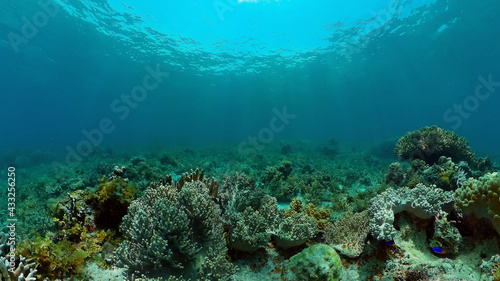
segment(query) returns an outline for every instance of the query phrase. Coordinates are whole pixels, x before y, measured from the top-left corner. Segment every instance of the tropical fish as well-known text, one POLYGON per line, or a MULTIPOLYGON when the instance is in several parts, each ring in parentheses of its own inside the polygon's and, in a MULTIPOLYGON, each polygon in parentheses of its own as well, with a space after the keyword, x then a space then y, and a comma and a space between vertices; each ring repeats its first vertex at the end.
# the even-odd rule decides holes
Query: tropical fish
POLYGON ((391 246, 395 246, 395 245, 394 241, 390 240, 392 241, 388 241, 384 242, 387 244, 385 245, 391 246))
POLYGON ((431 249, 434 253, 439 254, 446 254, 448 253, 445 249, 444 251, 441 247, 434 247, 431 249))

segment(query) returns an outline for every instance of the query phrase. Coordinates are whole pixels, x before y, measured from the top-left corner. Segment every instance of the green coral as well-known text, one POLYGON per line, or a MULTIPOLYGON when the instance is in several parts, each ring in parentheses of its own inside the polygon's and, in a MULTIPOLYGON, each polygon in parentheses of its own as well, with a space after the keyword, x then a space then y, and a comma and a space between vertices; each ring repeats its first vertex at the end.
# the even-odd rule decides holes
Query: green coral
POLYGON ((61 279, 65 277, 72 277, 78 280, 83 280, 82 272, 83 273, 85 260, 91 256, 94 252, 93 249, 86 249, 83 244, 75 244, 65 240, 56 242, 54 242, 47 237, 36 236, 34 239, 24 241, 18 246, 22 255, 30 256, 34 258, 39 265, 38 269, 38 273, 53 280, 57 279, 61 279))
POLYGON ((305 243, 308 240, 315 237, 318 232, 316 221, 311 217, 303 213, 295 213, 290 216, 285 218, 280 223, 275 233, 276 240, 277 242, 277 246, 284 249, 301 245, 305 243))
POLYGON ((459 248, 462 242, 462 238, 458 230, 452 223, 448 221, 446 217, 446 213, 442 212, 441 214, 437 216, 434 222, 434 234, 432 239, 430 243, 430 248, 438 247, 442 249, 447 253, 454 255, 458 254, 459 248))
POLYGON ((105 176, 100 179, 100 184, 97 186, 95 194, 91 197, 103 202, 109 200, 115 200, 124 205, 128 206, 134 198, 137 193, 135 186, 121 178, 115 178, 108 181, 105 176))
POLYGON ((436 126, 425 127, 413 132, 409 132, 396 143, 395 150, 395 154, 403 160, 414 159, 420 159, 429 164, 437 163, 438 159, 442 156, 451 157, 455 162, 464 161, 469 163, 473 163, 475 158, 474 153, 469 146, 468 142, 465 138, 457 136, 454 132, 446 131, 436 126))
POLYGON ((297 196, 299 192, 295 186, 297 179, 294 175, 291 174, 293 169, 292 162, 288 161, 283 161, 281 164, 273 167, 267 168, 260 179, 261 182, 268 191, 270 195, 280 199, 286 200, 293 197, 297 196))
POLYGON ((490 220, 496 230, 500 235, 500 174, 496 172, 494 173, 488 173, 478 179, 470 178, 463 183, 462 187, 457 189, 455 193, 457 206, 463 210, 464 214, 468 215, 472 214, 479 218, 485 218, 490 220))
POLYGON ((276 198, 268 196, 265 196, 259 209, 255 210, 250 206, 246 208, 244 212, 237 213, 230 222, 231 227, 230 236, 231 247, 242 251, 253 252, 260 248, 265 247, 270 240, 274 229, 276 229, 280 220, 276 198))
POLYGON ((306 280, 329 281, 335 281, 339 280, 342 270, 342 263, 338 254, 332 247, 324 244, 316 244, 305 249, 301 252, 290 258, 289 263, 287 266, 289 271, 289 275, 286 280, 306 280))
POLYGON ((230 275, 234 272, 234 268, 225 258, 227 250, 224 237, 220 208, 212 199, 210 190, 196 173, 196 178, 192 177, 192 181, 169 185, 153 186, 146 190, 142 196, 131 203, 128 213, 124 218, 120 227, 124 240, 115 252, 120 266, 126 266, 133 270, 146 270, 148 274, 154 274, 173 269, 178 273, 187 274, 193 274, 192 268, 199 270, 198 279, 207 280, 212 280, 212 276, 219 276, 219 280, 228 280, 230 275))

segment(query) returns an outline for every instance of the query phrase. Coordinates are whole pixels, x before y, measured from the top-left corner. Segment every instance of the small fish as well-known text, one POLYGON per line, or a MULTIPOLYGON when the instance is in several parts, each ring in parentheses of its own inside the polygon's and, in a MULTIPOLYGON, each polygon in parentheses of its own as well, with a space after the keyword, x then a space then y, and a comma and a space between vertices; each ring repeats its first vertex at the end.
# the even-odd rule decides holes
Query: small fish
POLYGON ((394 241, 390 240, 392 241, 388 241, 384 242, 387 244, 385 245, 391 246, 395 246, 395 245, 394 241))
POLYGON ((433 247, 432 250, 434 253, 439 254, 447 254, 447 251, 446 251, 439 247, 433 247))

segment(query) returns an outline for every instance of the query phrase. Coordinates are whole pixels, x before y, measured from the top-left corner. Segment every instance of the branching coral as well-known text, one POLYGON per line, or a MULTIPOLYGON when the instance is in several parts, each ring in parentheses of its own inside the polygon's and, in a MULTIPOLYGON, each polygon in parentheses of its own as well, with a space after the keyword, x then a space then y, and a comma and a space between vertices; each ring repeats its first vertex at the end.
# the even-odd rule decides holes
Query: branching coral
POLYGON ((210 189, 197 177, 190 181, 186 181, 181 185, 177 184, 152 187, 145 191, 143 196, 132 202, 120 228, 123 235, 124 241, 116 251, 120 266, 124 265, 133 270, 141 270, 145 273, 170 268, 181 269, 196 266, 200 269, 200 277, 210 279, 211 274, 221 276, 221 280, 226 280, 234 270, 233 266, 224 260, 226 248, 223 238, 221 212, 219 207, 210 195, 210 189), (202 260, 202 268, 195 260, 202 260))
POLYGON ((351 258, 358 257, 363 252, 368 234, 370 229, 368 211, 363 211, 363 212, 354 214, 352 213, 345 213, 338 220, 333 223, 327 223, 324 232, 325 241, 333 246, 336 250, 341 252, 342 254, 351 258))
POLYGON ((0 280, 7 281, 36 281, 36 276, 37 270, 33 268, 36 263, 27 263, 26 258, 20 256, 17 267, 15 268, 10 268, 10 264, 8 260, 4 257, 0 257, 0 280))
POLYGON ((274 232, 277 242, 277 246, 284 249, 304 244, 308 240, 315 237, 318 232, 316 221, 312 218, 303 213, 295 213, 290 216, 283 219, 280 223, 278 227, 274 232))
POLYGON ((429 164, 437 163, 440 156, 444 156, 451 157, 455 162, 464 161, 470 163, 474 163, 474 153, 469 146, 468 142, 465 138, 457 136, 454 132, 446 131, 436 126, 425 127, 413 132, 409 132, 398 141, 395 148, 395 155, 401 157, 402 161, 409 159, 420 159, 429 164))
POLYGON ((259 209, 262 204, 262 199, 265 195, 262 189, 256 186, 256 181, 252 178, 247 177, 245 174, 240 174, 236 173, 231 176, 226 176, 219 191, 219 200, 225 217, 230 217, 240 212, 244 212, 247 207, 251 207, 255 210, 259 209))
POLYGON ((277 228, 277 224, 279 220, 278 209, 276 198, 272 197, 266 195, 262 200, 263 202, 259 209, 255 210, 250 206, 246 208, 244 212, 238 213, 234 216, 230 223, 231 227, 230 237, 231 245, 234 248, 243 251, 252 252, 257 250, 257 249, 265 247, 270 240, 273 230, 277 228))
POLYGON ((209 236, 211 229, 201 229, 201 232, 195 234, 193 229, 196 222, 198 228, 208 224, 202 220, 209 217, 202 218, 202 214, 212 213, 216 214, 218 210, 215 206, 211 205, 207 196, 203 202, 202 195, 197 198, 196 193, 209 194, 203 183, 187 185, 182 194, 177 189, 171 186, 162 186, 146 190, 143 196, 130 204, 128 213, 124 218, 120 229, 125 239, 116 252, 121 264, 126 265, 134 269, 159 268, 166 265, 181 268, 200 251, 201 245, 189 238, 196 237, 203 240, 209 236), (204 210, 194 204, 194 200, 212 208, 204 210), (198 216, 191 215, 190 210, 195 210, 198 216), (196 196, 191 200, 186 200, 188 196, 196 196), (187 206, 182 205, 187 202, 187 206))
POLYGON ((291 173, 293 169, 292 162, 288 161, 283 161, 280 165, 268 168, 264 172, 260 180, 266 189, 269 190, 270 195, 277 197, 279 199, 286 199, 291 198, 297 195, 298 191, 294 187, 293 181, 293 177, 291 173))

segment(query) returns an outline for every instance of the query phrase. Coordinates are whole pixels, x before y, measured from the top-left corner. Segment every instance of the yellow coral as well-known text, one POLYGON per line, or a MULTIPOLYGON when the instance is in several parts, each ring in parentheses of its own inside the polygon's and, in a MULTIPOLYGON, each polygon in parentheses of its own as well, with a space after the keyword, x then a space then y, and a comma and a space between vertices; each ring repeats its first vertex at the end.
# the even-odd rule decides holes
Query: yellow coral
POLYGON ((111 199, 116 199, 122 204, 130 204, 137 192, 136 188, 132 185, 120 178, 117 178, 110 181, 104 181, 100 180, 100 185, 98 186, 96 196, 99 201, 105 201, 111 199))

